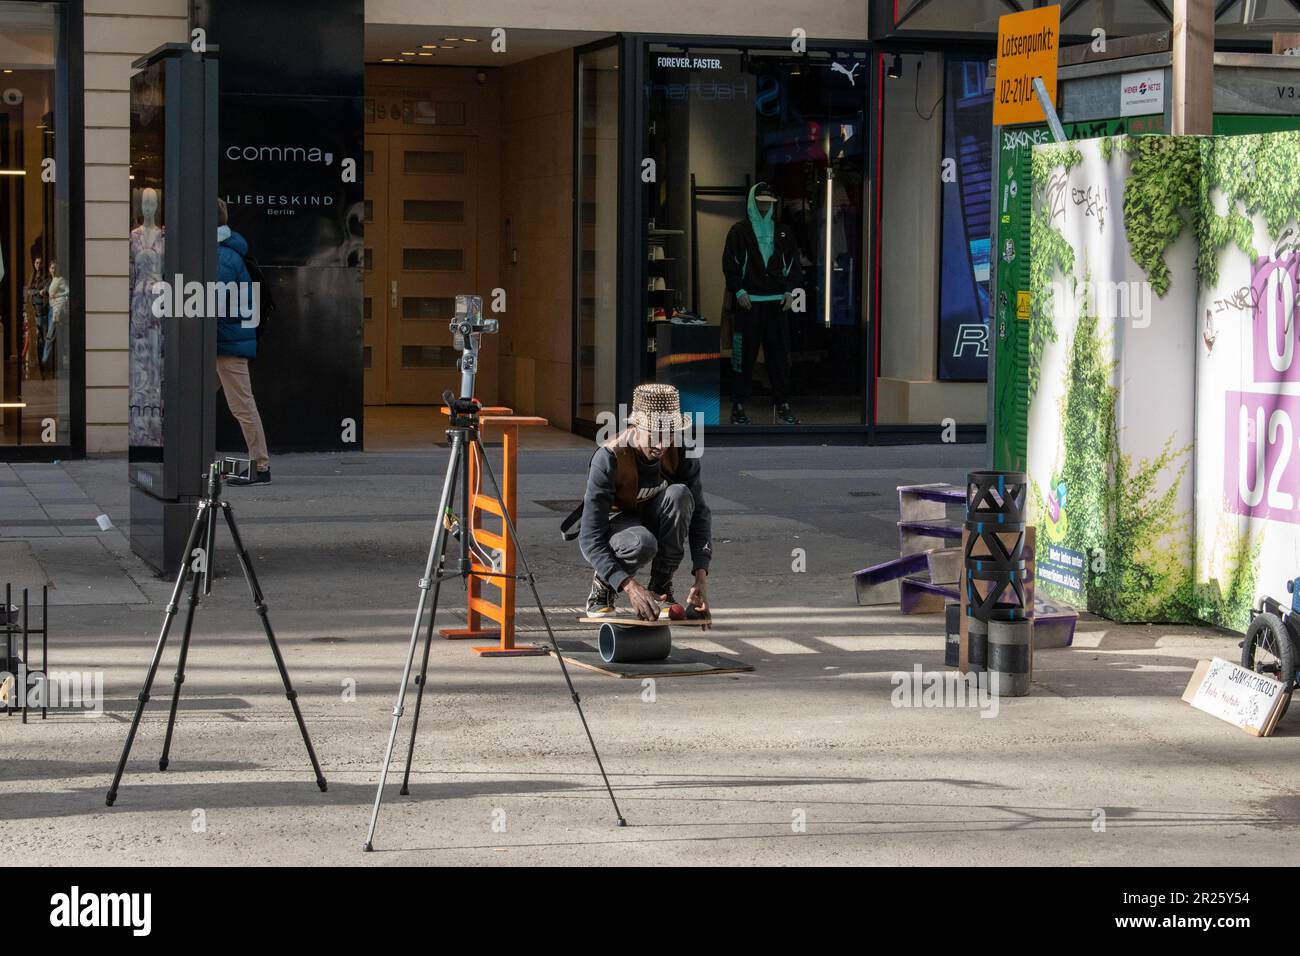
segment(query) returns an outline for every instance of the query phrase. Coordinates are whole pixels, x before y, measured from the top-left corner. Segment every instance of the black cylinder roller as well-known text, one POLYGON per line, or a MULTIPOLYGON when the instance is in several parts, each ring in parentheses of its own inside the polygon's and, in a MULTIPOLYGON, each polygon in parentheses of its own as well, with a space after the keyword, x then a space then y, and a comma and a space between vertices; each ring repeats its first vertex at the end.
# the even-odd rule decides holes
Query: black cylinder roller
POLYGON ((603 661, 607 663, 623 663, 656 661, 666 659, 671 651, 671 630, 667 624, 647 626, 614 623, 608 621, 601 624, 599 632, 599 652, 603 661))

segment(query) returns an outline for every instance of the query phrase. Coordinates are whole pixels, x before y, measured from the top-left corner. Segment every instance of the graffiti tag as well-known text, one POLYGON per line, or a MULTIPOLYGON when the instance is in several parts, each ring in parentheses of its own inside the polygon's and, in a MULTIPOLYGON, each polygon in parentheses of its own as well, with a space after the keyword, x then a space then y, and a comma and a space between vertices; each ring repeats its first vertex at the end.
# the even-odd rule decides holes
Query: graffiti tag
POLYGON ((1071 189, 1071 199, 1075 205, 1083 207, 1085 216, 1097 218, 1099 225, 1099 229, 1105 226, 1105 217, 1109 207, 1108 196, 1108 190, 1098 186, 1089 186, 1083 189, 1075 188, 1071 189))

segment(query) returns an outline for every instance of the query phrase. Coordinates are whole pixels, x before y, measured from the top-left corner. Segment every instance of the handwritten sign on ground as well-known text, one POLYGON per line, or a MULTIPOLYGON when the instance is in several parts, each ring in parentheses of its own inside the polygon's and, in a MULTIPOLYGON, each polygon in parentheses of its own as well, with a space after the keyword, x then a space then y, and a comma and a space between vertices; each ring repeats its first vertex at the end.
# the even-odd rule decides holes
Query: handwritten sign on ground
POLYGON ((1035 77, 1041 78, 1052 101, 1056 100, 1060 7, 1055 4, 999 17, 993 123, 999 125, 1045 122, 1044 112, 1036 97, 1032 84, 1035 77))
POLYGON ((1280 681, 1217 657, 1209 661, 1199 661, 1181 699, 1194 707, 1234 725, 1254 736, 1267 736, 1272 733, 1290 692, 1280 681))

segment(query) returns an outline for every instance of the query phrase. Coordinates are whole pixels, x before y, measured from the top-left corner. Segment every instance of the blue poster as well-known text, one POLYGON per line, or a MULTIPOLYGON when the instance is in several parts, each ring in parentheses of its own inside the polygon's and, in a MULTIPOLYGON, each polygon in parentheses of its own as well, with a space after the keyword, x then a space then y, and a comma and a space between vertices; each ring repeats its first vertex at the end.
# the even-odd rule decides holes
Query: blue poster
POLYGON ((938 378, 944 381, 987 381, 990 277, 992 93, 985 91, 986 60, 948 59, 945 65, 944 144, 942 169, 942 214, 938 346, 938 378))

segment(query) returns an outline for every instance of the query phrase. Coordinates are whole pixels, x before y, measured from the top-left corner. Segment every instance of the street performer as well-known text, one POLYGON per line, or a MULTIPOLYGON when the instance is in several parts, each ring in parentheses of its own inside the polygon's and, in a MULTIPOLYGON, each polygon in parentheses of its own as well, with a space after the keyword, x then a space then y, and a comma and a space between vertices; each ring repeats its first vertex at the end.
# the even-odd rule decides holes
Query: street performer
POLYGON ((612 616, 618 593, 626 594, 640 620, 659 620, 662 605, 675 604, 673 576, 683 560, 689 543, 693 581, 686 602, 699 615, 708 615, 707 580, 711 554, 711 515, 702 491, 700 459, 686 456, 681 439, 689 419, 681 413, 679 392, 668 384, 646 384, 635 387, 627 429, 598 449, 590 464, 578 535, 582 556, 595 570, 587 606, 588 617, 612 616), (648 582, 643 585, 636 575, 648 565, 648 582))

